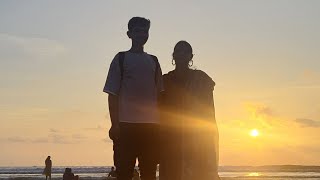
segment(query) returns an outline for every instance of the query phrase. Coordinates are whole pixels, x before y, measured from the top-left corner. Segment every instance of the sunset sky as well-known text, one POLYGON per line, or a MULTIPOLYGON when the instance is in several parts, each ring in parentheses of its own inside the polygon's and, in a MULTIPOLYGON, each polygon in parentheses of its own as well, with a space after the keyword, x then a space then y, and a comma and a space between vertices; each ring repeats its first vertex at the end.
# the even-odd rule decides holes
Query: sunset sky
POLYGON ((182 1, 165 0, 157 1, 146 0, 128 1, 109 0, 105 1, 50 1, 32 0, 28 1, 2 0, 0 6, 0 166, 28 166, 43 165, 48 154, 52 156, 53 165, 112 165, 112 143, 108 138, 108 130, 110 126, 106 94, 102 92, 110 63, 116 53, 130 48, 131 42, 126 35, 128 20, 134 16, 142 16, 151 20, 150 38, 145 47, 146 52, 158 56, 163 72, 166 73, 174 68, 171 64, 173 46, 180 40, 187 40, 194 48, 194 68, 203 70, 216 81, 215 94, 216 115, 220 133, 220 165, 270 165, 287 164, 320 165, 320 3, 316 0, 246 0, 238 1, 234 0, 214 1, 210 0, 182 1))

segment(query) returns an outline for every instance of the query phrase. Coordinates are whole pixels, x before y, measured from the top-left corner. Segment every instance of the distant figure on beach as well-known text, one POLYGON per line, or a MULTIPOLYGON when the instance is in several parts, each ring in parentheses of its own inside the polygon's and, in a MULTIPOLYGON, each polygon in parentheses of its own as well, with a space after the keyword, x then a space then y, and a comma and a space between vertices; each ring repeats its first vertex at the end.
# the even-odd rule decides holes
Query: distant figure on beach
POLYGON ((160 101, 161 117, 160 129, 161 133, 161 143, 160 174, 160 180, 219 180, 218 169, 218 162, 219 150, 218 145, 219 136, 215 116, 213 93, 215 82, 204 72, 200 70, 194 70, 190 68, 193 64, 193 51, 191 45, 185 41, 179 41, 174 48, 172 63, 175 67, 175 69, 164 75, 163 79, 165 91, 161 95, 160 101))
POLYGON ((134 169, 133 177, 132 180, 141 180, 140 177, 140 175, 137 169, 134 169))
POLYGON ((70 168, 65 168, 65 171, 63 175, 63 180, 79 180, 79 176, 77 175, 75 176, 73 172, 72 174, 72 169, 70 168))
POLYGON ((162 74, 160 66, 156 56, 149 54, 144 51, 144 46, 149 37, 150 20, 140 17, 134 17, 129 20, 127 35, 131 40, 131 47, 129 51, 119 52, 114 58, 111 63, 105 85, 103 91, 108 93, 108 100, 111 123, 111 127, 109 131, 109 137, 113 140, 114 160, 118 180, 132 180, 136 160, 138 157, 141 176, 142 180, 155 180, 158 161, 157 157, 159 129, 158 100, 159 93, 163 90, 162 78, 162 74))
POLYGON ((49 180, 51 180, 51 176, 52 164, 51 158, 52 157, 48 156, 45 161, 45 170, 44 168, 43 175, 47 176, 46 177, 46 180, 47 180, 49 176, 49 180))
POLYGON ((110 173, 109 171, 108 177, 117 177, 116 170, 115 172, 114 167, 112 167, 110 173))

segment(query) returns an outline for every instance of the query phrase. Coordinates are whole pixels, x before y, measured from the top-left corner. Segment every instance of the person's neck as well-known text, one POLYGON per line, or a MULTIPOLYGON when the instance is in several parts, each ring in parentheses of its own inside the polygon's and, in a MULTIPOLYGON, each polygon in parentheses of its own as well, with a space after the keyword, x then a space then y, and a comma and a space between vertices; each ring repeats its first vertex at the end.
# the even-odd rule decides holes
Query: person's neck
POLYGON ((190 70, 188 66, 189 65, 176 65, 175 70, 176 74, 181 75, 186 73, 190 70))
POLYGON ((144 53, 144 48, 145 47, 141 46, 132 45, 130 50, 129 51, 129 52, 136 53, 144 53))

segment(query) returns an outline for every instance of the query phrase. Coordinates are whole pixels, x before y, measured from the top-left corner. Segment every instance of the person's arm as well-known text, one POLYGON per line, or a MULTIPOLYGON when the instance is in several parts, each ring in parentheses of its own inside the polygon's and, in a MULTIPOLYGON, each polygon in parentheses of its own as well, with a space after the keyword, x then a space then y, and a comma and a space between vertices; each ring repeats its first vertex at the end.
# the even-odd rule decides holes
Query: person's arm
MULTIPOLYGON (((207 117, 206 118, 211 125, 211 131, 213 138, 212 136, 211 143, 213 140, 214 145, 214 149, 215 169, 217 173, 218 171, 219 161, 219 132, 217 123, 216 118, 215 110, 214 95, 214 88, 216 84, 212 79, 212 78, 207 75, 206 73, 199 71, 204 81, 204 87, 206 87, 210 89, 206 89, 205 92, 209 92, 204 95, 204 101, 205 107, 202 109, 206 109, 204 113, 207 117)), ((219 179, 218 172, 217 174, 217 179, 219 179)))
POLYGON ((109 110, 110 117, 112 126, 111 127, 109 131, 109 135, 110 139, 115 140, 117 140, 119 137, 119 112, 118 114, 119 104, 118 97, 117 95, 109 94, 108 98, 109 110))
POLYGON ((219 161, 219 132, 215 116, 215 112, 214 99, 213 101, 213 116, 212 116, 214 124, 213 122, 213 126, 214 136, 215 152, 216 168, 217 172, 218 171, 219 161))
POLYGON ((155 72, 156 78, 156 83, 157 93, 159 93, 159 94, 165 90, 164 88, 163 79, 162 70, 158 60, 154 61, 156 62, 157 70, 156 74, 155 72))
POLYGON ((213 134, 214 137, 213 137, 215 152, 214 156, 215 160, 215 169, 216 173, 215 176, 215 180, 220 180, 219 173, 218 175, 219 161, 219 132, 217 123, 216 119, 215 110, 215 104, 214 102, 213 91, 211 95, 210 96, 210 97, 212 100, 209 106, 210 107, 211 105, 212 109, 211 113, 211 119, 213 127, 212 126, 213 134))
POLYGON ((118 138, 119 132, 119 127, 118 104, 119 106, 118 99, 120 90, 121 82, 121 74, 119 64, 119 55, 116 55, 111 64, 109 70, 106 82, 103 91, 109 94, 108 97, 109 110, 111 122, 111 127, 109 131, 109 135, 110 139, 114 140, 118 138))
POLYGON ((213 92, 215 84, 212 80, 211 82, 211 93, 207 94, 209 95, 208 99, 209 115, 209 122, 211 122, 212 126, 213 139, 214 145, 215 157, 215 168, 216 172, 218 172, 219 160, 219 132, 217 123, 216 119, 215 108, 214 97, 213 92))

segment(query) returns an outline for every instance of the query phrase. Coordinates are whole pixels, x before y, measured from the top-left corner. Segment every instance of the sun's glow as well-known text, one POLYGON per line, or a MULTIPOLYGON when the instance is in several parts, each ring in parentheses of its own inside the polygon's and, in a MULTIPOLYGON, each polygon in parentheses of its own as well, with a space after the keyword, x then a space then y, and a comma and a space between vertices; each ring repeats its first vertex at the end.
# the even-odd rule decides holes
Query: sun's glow
POLYGON ((248 176, 254 176, 252 177, 260 176, 260 174, 256 172, 252 172, 254 173, 249 173, 248 176))
POLYGON ((250 132, 250 136, 255 137, 259 136, 259 131, 256 129, 252 129, 250 132))

